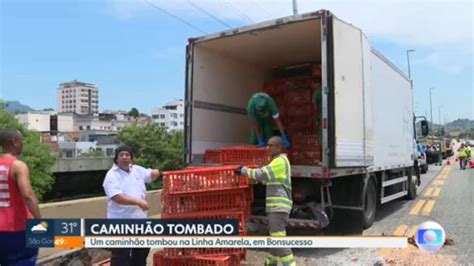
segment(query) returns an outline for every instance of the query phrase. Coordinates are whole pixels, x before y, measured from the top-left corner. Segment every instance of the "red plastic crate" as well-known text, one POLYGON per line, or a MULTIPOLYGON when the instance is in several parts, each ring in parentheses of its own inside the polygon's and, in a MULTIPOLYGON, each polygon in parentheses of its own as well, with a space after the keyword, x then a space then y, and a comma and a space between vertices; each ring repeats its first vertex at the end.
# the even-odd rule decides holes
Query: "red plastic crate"
POLYGON ((320 148, 320 140, 319 135, 300 135, 302 136, 293 137, 292 140, 292 147, 295 149, 300 149, 298 148, 305 149, 311 149, 320 148))
POLYGON ((291 162, 292 164, 303 165, 310 165, 317 164, 321 161, 322 157, 320 151, 293 151, 291 155, 291 162))
POLYGON ((249 181, 247 177, 235 174, 235 170, 238 166, 224 166, 220 167, 195 168, 185 170, 164 172, 163 185, 163 191, 168 194, 179 194, 212 191, 218 190, 219 191, 230 189, 245 188, 249 186, 249 181))
POLYGON ((321 64, 314 64, 312 68, 312 76, 315 78, 321 79, 322 73, 321 68, 321 64))
POLYGON ((249 205, 248 198, 248 192, 244 189, 237 189, 234 190, 202 192, 190 194, 182 194, 174 195, 166 193, 162 193, 162 214, 171 214, 197 212, 206 212, 230 210, 243 210, 249 205))
POLYGON ((220 150, 215 150, 210 149, 206 150, 204 155, 205 159, 205 163, 220 163, 221 161, 221 154, 220 150))
POLYGON ((289 105, 310 104, 311 104, 312 100, 311 90, 309 89, 303 89, 299 88, 301 89, 292 89, 287 91, 286 94, 286 104, 289 105))
POLYGON ((240 235, 245 235, 246 231, 246 223, 248 216, 245 210, 240 211, 219 211, 205 212, 189 213, 167 214, 162 214, 161 217, 163 219, 237 219, 239 222, 239 231, 240 235))
POLYGON ((311 77, 300 77, 298 78, 291 78, 286 80, 286 84, 285 85, 287 90, 300 89, 307 89, 311 88, 312 81, 311 77))
POLYGON ((166 257, 193 256, 213 256, 220 255, 218 256, 227 255, 235 255, 242 260, 246 258, 246 254, 247 250, 244 248, 166 248, 158 252, 166 257))
POLYGON ((190 256, 166 256, 160 252, 156 252, 153 257, 153 265, 156 266, 240 266, 240 260, 238 256, 232 254, 228 255, 212 256, 204 256, 200 255, 190 256))
POLYGON ((314 116, 315 112, 315 105, 311 104, 300 104, 302 105, 288 106, 287 114, 290 120, 295 117, 303 117, 307 120, 309 119, 307 118, 314 116))
POLYGON ((221 158, 223 164, 250 165, 264 165, 268 164, 271 160, 270 154, 268 153, 268 149, 264 148, 260 148, 253 146, 240 146, 238 147, 227 147, 221 149, 221 158))
POLYGON ((294 118, 289 120, 287 124, 287 128, 291 131, 291 130, 295 131, 299 129, 312 128, 315 124, 311 118, 309 117, 301 117, 295 118, 297 117, 294 118))

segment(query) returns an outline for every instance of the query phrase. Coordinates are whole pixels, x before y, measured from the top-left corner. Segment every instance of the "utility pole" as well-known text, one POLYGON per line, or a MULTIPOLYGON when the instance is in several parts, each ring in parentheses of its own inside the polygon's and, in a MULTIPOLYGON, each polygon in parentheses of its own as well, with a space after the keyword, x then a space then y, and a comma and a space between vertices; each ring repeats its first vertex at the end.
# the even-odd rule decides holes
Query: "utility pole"
POLYGON ((441 108, 444 106, 440 105, 439 108, 439 120, 440 130, 439 128, 440 135, 441 137, 441 129, 445 127, 443 125, 442 127, 441 118, 441 108))
MULTIPOLYGON (((430 101, 430 108, 431 124, 432 128, 431 133, 432 131, 432 135, 433 137, 434 129, 433 119, 432 108, 432 91, 434 88, 435 87, 431 87, 430 89, 429 87, 430 101)), ((433 143, 433 139, 432 137, 432 141, 433 143)))
POLYGON ((407 57, 408 71, 408 75, 411 81, 411 77, 410 64, 410 59, 409 54, 410 52, 414 52, 416 50, 412 49, 410 49, 406 51, 407 57))
POLYGON ((292 0, 293 4, 293 15, 297 15, 298 14, 297 5, 297 0, 292 0))

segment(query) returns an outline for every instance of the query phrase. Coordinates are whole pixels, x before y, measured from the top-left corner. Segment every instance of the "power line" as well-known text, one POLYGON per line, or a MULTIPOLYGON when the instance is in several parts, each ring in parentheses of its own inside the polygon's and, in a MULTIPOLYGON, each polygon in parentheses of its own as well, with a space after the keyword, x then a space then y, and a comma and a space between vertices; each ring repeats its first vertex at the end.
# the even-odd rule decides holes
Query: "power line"
POLYGON ((179 17, 178 16, 171 13, 167 11, 163 8, 162 8, 155 4, 150 2, 147 0, 145 0, 146 3, 155 8, 172 17, 178 20, 187 25, 200 32, 205 34, 209 34, 207 32, 194 25, 179 17))
POLYGON ((274 15, 267 10, 261 6, 260 5, 258 2, 258 0, 256 1, 252 1, 255 5, 258 8, 264 11, 264 13, 266 13, 269 18, 272 18, 274 15))
POLYGON ((254 23, 253 19, 248 16, 244 13, 240 11, 240 10, 236 8, 229 2, 225 0, 222 0, 224 3, 239 13, 239 16, 242 16, 240 17, 246 19, 252 23, 254 23))
POLYGON ((233 27, 218 18, 205 10, 189 0, 188 0, 189 4, 193 6, 195 8, 212 18, 230 29, 233 27))

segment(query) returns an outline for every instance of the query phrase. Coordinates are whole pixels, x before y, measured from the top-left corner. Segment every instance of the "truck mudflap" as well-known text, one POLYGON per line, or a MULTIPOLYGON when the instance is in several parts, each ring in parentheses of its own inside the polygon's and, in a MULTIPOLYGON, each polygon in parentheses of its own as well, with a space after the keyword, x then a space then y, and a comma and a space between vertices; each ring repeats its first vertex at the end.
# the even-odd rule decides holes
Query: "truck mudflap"
MULTIPOLYGON (((301 229, 305 229, 320 230, 324 228, 329 224, 329 220, 327 215, 325 215, 327 214, 323 212, 317 217, 321 219, 305 219, 289 218, 288 223, 287 228, 301 229)), ((251 216, 249 219, 249 223, 251 223, 259 225, 268 225, 268 221, 266 216, 251 216)))

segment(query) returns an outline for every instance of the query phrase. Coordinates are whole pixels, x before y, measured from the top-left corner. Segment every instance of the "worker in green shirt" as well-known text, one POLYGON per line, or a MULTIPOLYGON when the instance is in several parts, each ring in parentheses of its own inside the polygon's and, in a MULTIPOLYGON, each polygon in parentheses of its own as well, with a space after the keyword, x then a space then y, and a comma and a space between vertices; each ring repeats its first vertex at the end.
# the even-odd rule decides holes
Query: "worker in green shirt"
POLYGON ((250 143, 254 145, 258 144, 260 147, 264 147, 267 142, 273 135, 274 124, 280 132, 283 146, 288 149, 290 145, 287 135, 284 130, 283 125, 279 117, 279 112, 275 102, 267 93, 255 93, 250 99, 247 108, 247 114, 251 121, 252 127, 250 138, 250 143))

